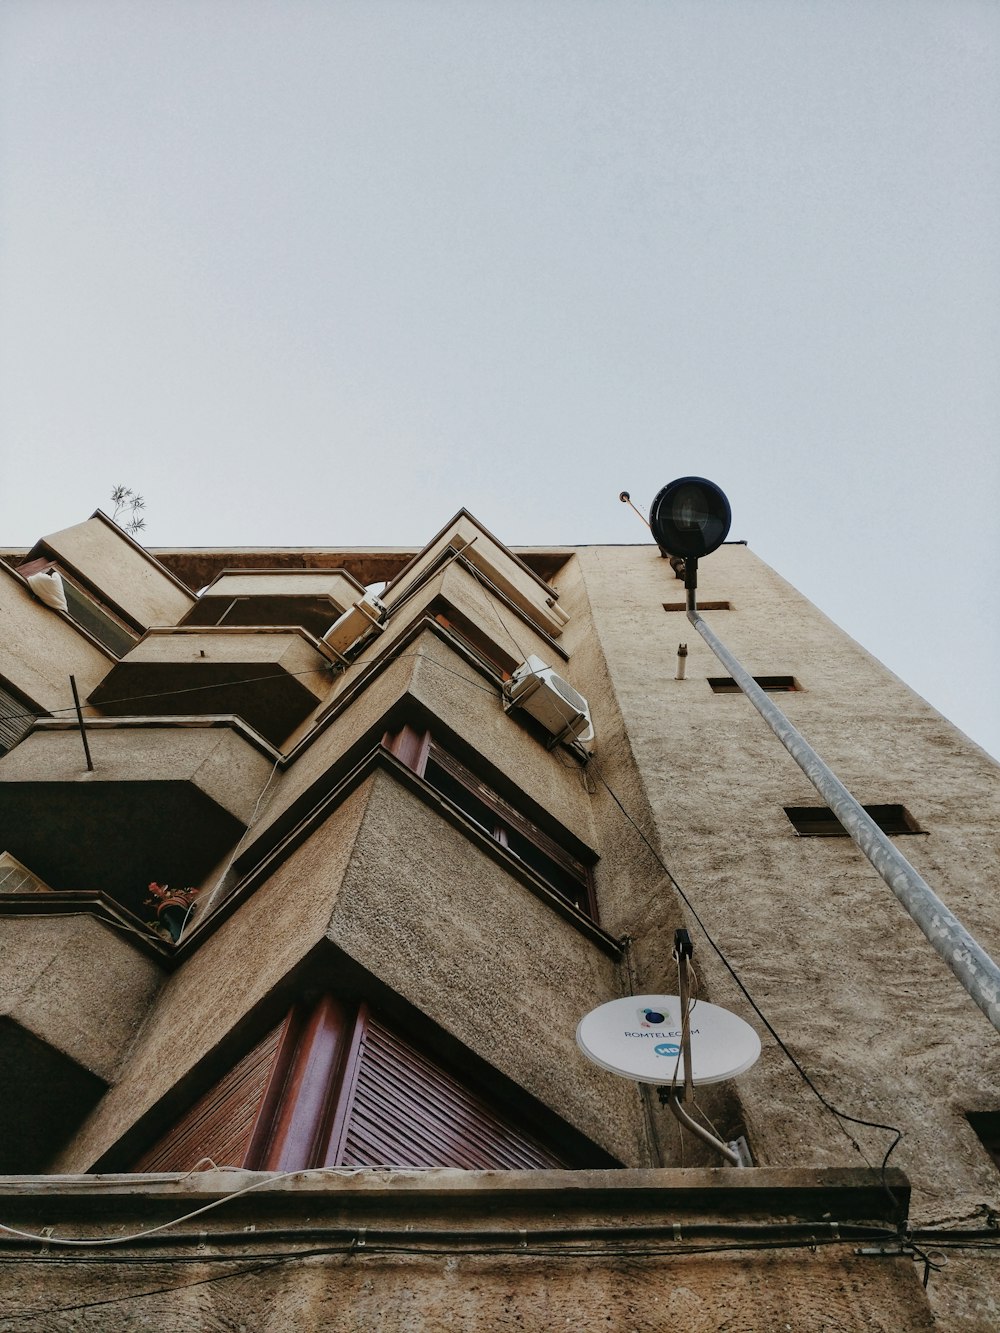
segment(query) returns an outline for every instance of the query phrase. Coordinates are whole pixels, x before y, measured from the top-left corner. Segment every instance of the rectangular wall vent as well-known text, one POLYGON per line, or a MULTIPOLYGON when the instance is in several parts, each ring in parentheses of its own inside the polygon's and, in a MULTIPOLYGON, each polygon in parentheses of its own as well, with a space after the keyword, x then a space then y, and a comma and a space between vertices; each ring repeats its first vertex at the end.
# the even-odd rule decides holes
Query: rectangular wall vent
MULTIPOLYGON (((848 836, 846 830, 832 810, 826 806, 785 807, 785 812, 799 836, 848 836)), ((904 806, 897 804, 864 805, 864 810, 883 832, 890 835, 925 833, 904 806)))
MULTIPOLYGON (((754 676, 753 679, 760 688, 768 692, 792 692, 800 689, 793 676, 787 675, 770 675, 768 676, 754 676)), ((714 693, 741 693, 740 687, 733 678, 729 677, 708 678, 708 682, 714 693)))

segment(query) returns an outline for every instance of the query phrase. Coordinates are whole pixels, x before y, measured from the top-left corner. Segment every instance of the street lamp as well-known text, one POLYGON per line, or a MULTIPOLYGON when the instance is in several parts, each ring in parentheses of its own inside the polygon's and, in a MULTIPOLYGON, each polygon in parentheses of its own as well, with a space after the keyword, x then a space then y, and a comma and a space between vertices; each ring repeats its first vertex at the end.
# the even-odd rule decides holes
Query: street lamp
POLYGON ((683 560, 687 608, 687 617, 820 794, 823 799, 992 1024, 1000 1032, 1000 969, 900 852, 772 700, 702 618, 696 604, 697 559, 718 549, 728 533, 731 519, 730 503, 717 485, 700 477, 683 477, 662 488, 652 502, 649 523, 655 541, 675 566, 683 560))
POLYGON ((715 483, 699 477, 683 477, 668 484, 658 492, 651 505, 649 523, 654 538, 661 549, 669 555, 695 560, 716 550, 728 535, 731 523, 731 509, 727 497, 715 483))

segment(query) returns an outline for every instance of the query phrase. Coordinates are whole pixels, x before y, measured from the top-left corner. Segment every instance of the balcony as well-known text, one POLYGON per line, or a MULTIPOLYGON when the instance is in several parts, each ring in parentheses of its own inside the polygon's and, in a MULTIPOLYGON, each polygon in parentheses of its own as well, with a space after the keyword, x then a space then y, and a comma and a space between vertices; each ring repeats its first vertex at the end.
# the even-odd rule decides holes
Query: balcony
POLYGON ((477 573, 486 586, 495 589, 529 621, 547 636, 558 638, 570 617, 558 603, 558 591, 545 582, 466 511, 462 510, 397 576, 383 592, 382 597, 391 610, 438 570, 449 555, 458 553, 477 573))
POLYGON ((238 715, 270 743, 278 746, 328 696, 331 679, 329 671, 333 655, 299 629, 245 629, 226 627, 152 630, 114 666, 88 700, 107 715, 238 715))
POLYGON ((364 586, 344 570, 294 570, 224 570, 201 595, 183 622, 189 626, 297 626, 320 639, 337 618, 365 592, 364 586))
POLYGON ((45 893, 0 896, 0 1073, 4 1094, 0 1101, 0 1174, 43 1170, 63 1141, 76 1129, 115 1078, 165 974, 154 954, 127 932, 133 924, 102 896, 45 893), (92 906, 74 900, 93 899, 92 906))
POLYGON ((259 797, 274 768, 278 755, 236 718, 89 719, 87 732, 94 768, 88 771, 78 729, 64 720, 41 720, 22 743, 0 760, 0 845, 53 890, 101 890, 144 920, 151 915, 144 902, 150 880, 181 886, 202 884, 246 830, 259 797))

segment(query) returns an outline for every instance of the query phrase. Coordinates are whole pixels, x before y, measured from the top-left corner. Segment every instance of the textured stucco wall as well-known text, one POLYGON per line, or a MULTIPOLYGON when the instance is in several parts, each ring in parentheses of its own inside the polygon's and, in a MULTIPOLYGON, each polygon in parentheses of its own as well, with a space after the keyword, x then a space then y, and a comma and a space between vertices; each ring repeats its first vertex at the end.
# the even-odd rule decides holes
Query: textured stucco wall
POLYGON ((391 665, 374 677, 362 693, 299 754, 268 791, 240 860, 288 809, 325 776, 328 770, 406 695, 469 744, 517 788, 539 804, 588 846, 592 844, 589 802, 578 767, 554 753, 501 708, 499 688, 495 689, 437 634, 427 631, 417 636, 391 665))
MULTIPOLYGON (((241 1187, 265 1185, 174 1229, 175 1243, 104 1251, 99 1258, 78 1251, 69 1265, 21 1247, 21 1263, 8 1266, 0 1298, 0 1329, 35 1327, 116 1330, 150 1326, 171 1333, 187 1330, 395 1330, 569 1330, 656 1333, 675 1328, 701 1333, 857 1333, 930 1333, 932 1319, 912 1258, 859 1255, 855 1240, 809 1242, 809 1228, 862 1219, 876 1176, 870 1172, 866 1187, 828 1188, 818 1172, 808 1178, 809 1208, 798 1208, 796 1186, 808 1173, 758 1172, 734 1193, 719 1171, 462 1173, 386 1171, 344 1176, 319 1174, 274 1183, 251 1173, 98 1180, 50 1179, 48 1205, 28 1217, 58 1220, 59 1234, 120 1235, 175 1218, 241 1187), (706 1219, 716 1226, 715 1239, 694 1234, 706 1219)), ((0 1184, 4 1213, 24 1224, 24 1190, 0 1184)))
POLYGON ((356 580, 344 573, 328 570, 262 570, 226 573, 219 576, 204 595, 211 600, 237 597, 328 596, 345 609, 363 595, 364 589, 356 580))
POLYGON ((0 917, 0 1012, 105 1081, 111 1083, 163 979, 163 967, 134 947, 125 935, 88 916, 59 917, 33 916, 26 918, 0 917))
POLYGON ((316 945, 327 938, 394 992, 613 1153, 635 1163, 648 1161, 636 1088, 585 1064, 572 1039, 578 1013, 620 993, 615 962, 459 830, 452 827, 388 772, 378 771, 350 795, 167 982, 118 1082, 58 1163, 59 1170, 85 1170, 277 988, 316 945))
MULTIPOLYGON (((1000 1108, 1000 1052, 995 1033, 850 839, 797 838, 782 806, 823 804, 813 788, 742 695, 714 695, 706 678, 726 673, 683 614, 663 612, 662 603, 683 600, 683 587, 653 548, 587 548, 578 552, 600 640, 663 855, 731 962, 824 1093, 849 1114, 901 1127, 905 1137, 891 1160, 912 1175, 917 1218, 959 1217, 1000 1205, 1000 1176, 965 1121, 966 1110, 1000 1108), (689 645, 686 680, 674 681, 677 642, 689 645)), ((1000 821, 1000 768, 743 546, 733 544, 701 563, 699 600, 730 599, 733 609, 704 616, 753 674, 794 674, 802 689, 777 701, 861 802, 906 804, 928 835, 897 838, 897 845, 995 957, 1000 950, 1000 922, 995 887, 1000 821)), ((855 1151, 764 1031, 764 1054, 757 1066, 737 1080, 757 1160, 788 1165, 852 1160, 855 1151)), ((715 999, 761 1027, 698 932, 695 959, 715 999)), ((647 902, 647 929, 636 950, 644 976, 667 945, 676 911, 667 893, 660 909, 647 902)), ((847 1125, 871 1161, 878 1162, 892 1141, 891 1133, 847 1125)), ((611 921, 628 920, 629 904, 603 895, 611 921)), ((997 1298, 996 1279, 979 1274, 983 1281, 997 1298)))
POLYGON ((105 787, 112 801, 115 785, 158 781, 192 783, 216 804, 246 824, 274 763, 266 751, 248 741, 236 725, 203 725, 197 720, 130 725, 124 721, 109 723, 97 720, 86 730, 95 770, 88 773, 78 730, 71 725, 38 727, 23 742, 0 760, 0 792, 3 784, 85 784, 105 787))
POLYGON ((544 631, 556 637, 562 632, 564 618, 546 604, 552 595, 547 585, 483 528, 469 514, 460 514, 420 554, 384 591, 384 600, 390 605, 419 579, 439 555, 450 545, 463 550, 464 555, 534 621, 544 631))
POLYGON ((85 699, 100 682, 113 664, 111 656, 102 652, 62 616, 40 602, 11 570, 0 563, 0 675, 44 709, 53 712, 73 708, 73 699, 69 677, 74 674, 81 698, 85 699))
POLYGON ((136 547, 114 523, 103 517, 94 517, 84 522, 48 535, 42 539, 46 547, 100 591, 107 600, 124 611, 144 628, 155 624, 170 625, 178 623, 196 601, 194 595, 179 585, 155 559, 136 547))
POLYGON ((621 992, 616 965, 607 955, 437 812, 416 798, 389 773, 377 773, 357 842, 329 928, 330 937, 349 954, 470 1048, 613 1154, 633 1165, 648 1164, 641 1109, 635 1086, 595 1068, 580 1055, 573 1038, 579 1015, 621 992))

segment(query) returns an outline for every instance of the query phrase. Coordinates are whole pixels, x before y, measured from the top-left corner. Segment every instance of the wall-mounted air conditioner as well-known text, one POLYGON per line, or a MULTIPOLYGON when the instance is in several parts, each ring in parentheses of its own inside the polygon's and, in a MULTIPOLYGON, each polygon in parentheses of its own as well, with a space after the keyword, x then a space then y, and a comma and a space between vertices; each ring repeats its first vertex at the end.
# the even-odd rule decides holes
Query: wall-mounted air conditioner
POLYGON ((340 616, 323 637, 325 642, 339 653, 344 653, 369 631, 381 632, 384 624, 388 617, 388 608, 374 593, 367 593, 363 597, 340 616))
POLYGON ((595 735, 587 702, 577 691, 535 655, 531 655, 514 673, 511 679, 504 685, 505 709, 521 708, 536 720, 558 740, 588 742, 592 741, 595 735))

